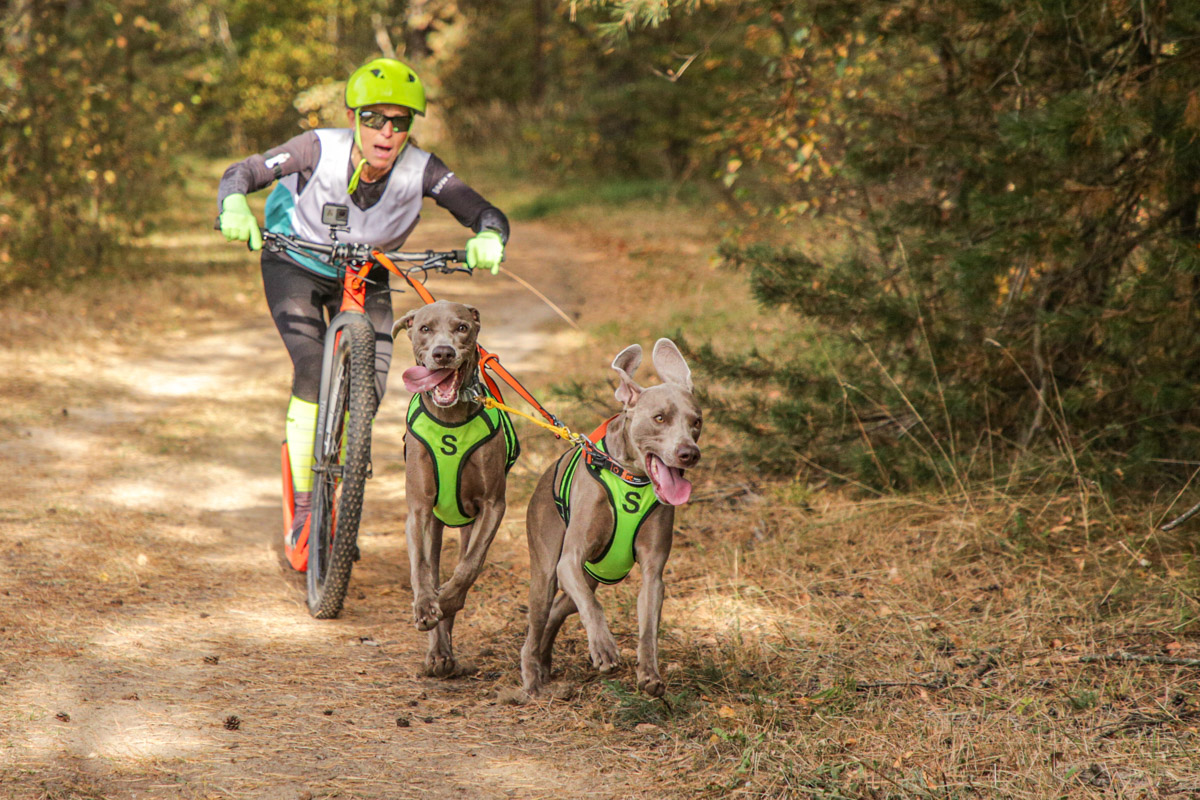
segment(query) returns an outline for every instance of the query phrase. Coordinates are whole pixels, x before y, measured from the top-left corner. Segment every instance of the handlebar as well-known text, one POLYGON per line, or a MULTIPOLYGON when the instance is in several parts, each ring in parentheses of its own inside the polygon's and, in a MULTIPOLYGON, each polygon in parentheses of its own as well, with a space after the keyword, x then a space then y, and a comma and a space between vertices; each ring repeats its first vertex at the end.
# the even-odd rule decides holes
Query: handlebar
POLYGON ((467 263, 466 250, 433 251, 378 251, 370 244, 335 242, 331 244, 311 242, 271 231, 263 231, 264 248, 271 251, 291 250, 303 253, 325 255, 331 266, 340 268, 351 264, 379 263, 375 256, 377 251, 391 261, 421 264, 410 271, 426 272, 431 270, 443 273, 463 272, 472 273, 470 268, 452 265, 467 263))

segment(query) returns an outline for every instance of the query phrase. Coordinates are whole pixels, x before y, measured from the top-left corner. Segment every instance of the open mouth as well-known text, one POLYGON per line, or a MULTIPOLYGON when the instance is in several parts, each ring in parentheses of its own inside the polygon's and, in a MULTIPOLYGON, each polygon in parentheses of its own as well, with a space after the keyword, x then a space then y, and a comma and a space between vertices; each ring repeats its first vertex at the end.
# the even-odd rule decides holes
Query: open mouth
POLYGON ((465 364, 457 369, 447 368, 431 370, 423 366, 415 366, 403 371, 402 378, 406 389, 414 393, 428 392, 435 405, 442 407, 454 406, 459 400, 459 392, 463 379, 465 364))
POLYGON ((659 457, 650 453, 646 457, 646 470, 657 496, 661 502, 674 506, 681 505, 689 501, 692 490, 692 484, 683 477, 684 469, 667 466, 659 457))

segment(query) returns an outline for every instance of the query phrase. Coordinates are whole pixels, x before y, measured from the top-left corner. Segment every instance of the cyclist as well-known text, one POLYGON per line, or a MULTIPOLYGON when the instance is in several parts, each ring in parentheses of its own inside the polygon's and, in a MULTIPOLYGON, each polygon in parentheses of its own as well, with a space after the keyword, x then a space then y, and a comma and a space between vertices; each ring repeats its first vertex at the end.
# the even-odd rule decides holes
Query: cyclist
MULTIPOLYGON (((466 244, 468 267, 498 270, 510 228, 505 215, 455 175, 438 157, 415 146, 408 138, 414 115, 425 115, 426 99, 422 83, 410 67, 396 59, 376 58, 354 71, 346 82, 345 101, 350 128, 312 130, 228 167, 219 184, 220 230, 228 240, 247 242, 254 251, 263 248, 258 221, 247 205, 246 195, 279 181, 265 203, 265 228, 319 243, 332 241, 321 213, 326 203, 348 206, 347 230, 338 235, 341 242, 369 243, 385 250, 399 249, 418 222, 423 197, 430 197, 476 234, 466 244)), ((307 561, 307 526, 312 493, 312 455, 326 318, 337 312, 343 292, 335 271, 319 260, 295 253, 263 251, 261 262, 264 289, 270 311, 293 363, 292 394, 287 408, 285 446, 293 475, 294 511, 292 529, 285 534, 285 553, 294 568, 303 570, 307 561)), ((365 310, 376 330, 376 397, 382 400, 392 353, 391 329, 393 318, 387 271, 377 266, 370 274, 365 310)))

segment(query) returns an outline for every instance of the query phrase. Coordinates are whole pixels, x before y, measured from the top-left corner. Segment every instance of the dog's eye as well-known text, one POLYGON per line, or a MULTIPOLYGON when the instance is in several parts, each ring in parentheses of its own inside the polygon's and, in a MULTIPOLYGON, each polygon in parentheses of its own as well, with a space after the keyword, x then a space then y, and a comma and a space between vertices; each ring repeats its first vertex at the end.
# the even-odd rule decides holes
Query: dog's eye
POLYGON ((457 329, 459 333, 460 332, 465 332, 469 330, 469 326, 465 323, 460 323, 457 329))
POLYGON ((665 418, 663 414, 657 414, 654 418, 654 422, 661 424, 665 422, 665 418))
POLYGON ((429 333, 431 329, 428 325, 422 325, 420 329, 421 333, 429 333))

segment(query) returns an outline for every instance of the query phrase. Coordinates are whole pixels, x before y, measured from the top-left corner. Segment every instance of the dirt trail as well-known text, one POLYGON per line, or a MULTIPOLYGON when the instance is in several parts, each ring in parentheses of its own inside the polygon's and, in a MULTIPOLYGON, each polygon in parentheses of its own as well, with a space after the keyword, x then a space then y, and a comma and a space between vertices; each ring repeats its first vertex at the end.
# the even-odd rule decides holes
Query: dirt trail
MULTIPOLYGON (((30 301, 10 303, 0 327, 0 433, 10 478, 0 503, 0 792, 3 798, 263 798, 622 797, 662 780, 621 757, 622 742, 563 703, 519 708, 497 704, 497 691, 517 684, 516 657, 523 633, 524 574, 523 495, 558 446, 528 425, 519 427, 527 450, 510 486, 510 511, 456 630, 456 650, 480 668, 473 677, 444 682, 417 676, 427 636, 413 628, 403 529, 402 421, 406 395, 397 377, 412 355, 401 347, 376 427, 374 466, 360 542, 363 551, 341 619, 316 622, 305 611, 301 576, 290 573, 280 557, 278 453, 290 368, 260 296, 253 257, 207 234, 161 239, 164 264, 198 258, 236 263, 237 267, 175 266, 143 289, 137 310, 121 295, 69 299, 53 312, 30 301), (204 308, 204 296, 221 300, 219 314, 204 308)), ((435 294, 476 304, 483 312, 483 339, 521 379, 537 383, 582 341, 546 307, 510 280, 482 275, 437 277, 430 284, 435 294)), ((508 266, 570 309, 581 305, 575 280, 606 262, 566 232, 526 223, 510 249, 508 266)), ((443 211, 432 207, 411 246, 457 246, 463 232, 443 211)), ((398 314, 418 301, 411 293, 394 298, 398 314)))

